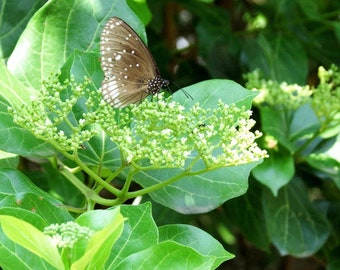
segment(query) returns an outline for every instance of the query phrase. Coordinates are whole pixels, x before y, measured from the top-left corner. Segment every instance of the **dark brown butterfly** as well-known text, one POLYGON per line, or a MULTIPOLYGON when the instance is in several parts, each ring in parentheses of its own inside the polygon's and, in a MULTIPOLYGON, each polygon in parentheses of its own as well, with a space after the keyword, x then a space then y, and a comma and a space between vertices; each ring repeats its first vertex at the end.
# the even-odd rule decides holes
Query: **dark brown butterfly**
POLYGON ((101 90, 104 100, 114 107, 119 108, 125 107, 133 103, 139 102, 147 96, 157 94, 163 88, 168 86, 169 82, 161 78, 159 70, 151 54, 146 46, 136 33, 128 24, 118 17, 112 17, 105 25, 101 35, 100 46, 101 60, 101 64, 104 74, 104 79, 101 85, 101 90))

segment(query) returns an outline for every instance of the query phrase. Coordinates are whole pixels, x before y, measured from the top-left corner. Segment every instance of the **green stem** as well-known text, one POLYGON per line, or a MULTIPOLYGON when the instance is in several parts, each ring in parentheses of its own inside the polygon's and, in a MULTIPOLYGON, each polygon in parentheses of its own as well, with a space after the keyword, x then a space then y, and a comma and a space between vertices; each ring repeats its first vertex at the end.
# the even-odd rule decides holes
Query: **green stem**
POLYGON ((129 173, 125 180, 124 186, 123 187, 120 193, 114 201, 114 205, 118 205, 123 203, 128 199, 129 199, 128 195, 129 193, 128 191, 130 187, 132 180, 132 176, 135 174, 133 173, 129 173))
POLYGON ((73 159, 81 168, 84 171, 91 177, 99 184, 101 185, 111 193, 117 196, 120 192, 120 190, 115 188, 101 178, 88 167, 82 162, 77 154, 74 154, 73 159))
MULTIPOLYGON (((219 167, 214 167, 216 168, 211 168, 198 171, 184 171, 181 173, 177 175, 159 183, 149 187, 145 188, 144 189, 132 192, 129 192, 126 197, 127 199, 134 198, 138 196, 141 196, 151 192, 153 192, 164 187, 173 183, 179 180, 184 177, 188 176, 192 176, 201 174, 207 172, 211 170, 218 169, 219 167)), ((221 167, 225 167, 223 166, 222 166, 221 167)))
POLYGON ((72 154, 70 154, 66 151, 60 148, 58 143, 54 141, 49 142, 60 152, 67 158, 76 162, 83 171, 84 171, 93 179, 99 184, 101 185, 111 193, 117 196, 119 194, 120 190, 117 189, 112 186, 101 178, 87 166, 81 161, 76 151, 72 154))
POLYGON ((105 199, 101 198, 95 191, 89 188, 84 184, 73 174, 71 172, 68 167, 64 166, 60 169, 61 174, 66 178, 75 186, 79 189, 82 194, 84 194, 87 199, 87 200, 91 200, 95 202, 96 203, 107 206, 111 206, 113 202, 113 200, 105 199))
POLYGON ((105 181, 108 183, 109 183, 121 173, 126 167, 126 166, 122 164, 115 172, 111 173, 111 174, 108 178, 107 177, 105 181))
POLYGON ((77 130, 76 129, 76 128, 69 120, 66 114, 64 117, 65 118, 63 118, 66 123, 72 130, 73 131, 77 130))

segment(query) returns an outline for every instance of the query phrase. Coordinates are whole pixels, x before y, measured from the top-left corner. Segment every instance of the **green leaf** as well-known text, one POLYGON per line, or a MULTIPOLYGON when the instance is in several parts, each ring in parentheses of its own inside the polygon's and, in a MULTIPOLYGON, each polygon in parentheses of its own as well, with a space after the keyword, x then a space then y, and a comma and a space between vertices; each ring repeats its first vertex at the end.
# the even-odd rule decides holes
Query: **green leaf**
POLYGON ((147 5, 146 0, 126 0, 127 4, 140 19, 143 23, 145 25, 151 21, 152 15, 147 5))
POLYGON ((268 150, 269 158, 264 159, 263 163, 256 167, 254 169, 252 172, 255 178, 261 183, 268 187, 272 192, 274 196, 277 196, 277 193, 280 188, 285 185, 291 180, 294 175, 295 171, 294 164, 294 158, 287 150, 283 148, 279 148, 278 150, 268 150))
POLYGON ((327 266, 327 270, 338 270, 340 267, 340 259, 339 254, 340 250, 340 246, 337 246, 330 254, 329 264, 327 266))
POLYGON ((0 195, 0 207, 9 207, 26 209, 38 214, 45 220, 47 224, 52 223, 61 223, 71 219, 71 215, 65 209, 61 207, 62 203, 55 199, 45 192, 33 185, 29 179, 19 171, 12 169, 0 169, 0 184, 1 188, 0 195))
MULTIPOLYGON (((39 269, 48 269, 52 267, 40 257, 32 253, 28 250, 16 243, 15 243, 8 238, 2 230, 0 225, 0 264, 3 269, 26 269, 31 270, 33 265, 39 269)), ((44 220, 36 213, 29 210, 22 209, 13 207, 0 207, 0 215, 8 215, 12 216, 29 223, 35 227, 41 230, 45 227, 48 223, 44 220)))
POLYGON ((138 206, 126 205, 121 205, 121 212, 126 219, 123 232, 121 236, 116 243, 108 261, 105 269, 172 269, 176 266, 180 269, 214 269, 223 261, 230 259, 233 255, 227 252, 223 249, 222 245, 206 233, 192 226, 178 225, 173 225, 161 227, 158 231, 151 214, 151 203, 146 203, 138 206))
MULTIPOLYGON (((316 169, 316 171, 320 176, 324 178, 328 178, 332 179, 339 190, 340 190, 340 170, 339 172, 340 164, 340 158, 338 157, 332 157, 327 153, 319 153, 321 154, 314 153, 307 157, 307 162, 312 168, 316 169)), ((340 154, 339 153, 340 143, 337 143, 335 147, 332 148, 332 152, 336 155, 340 154)))
POLYGON ((114 269, 125 258, 131 255, 139 252, 149 248, 153 246, 158 243, 158 229, 152 217, 151 208, 151 203, 147 203, 140 205, 136 206, 128 205, 120 205, 122 215, 127 219, 125 222, 123 231, 121 236, 115 244, 115 248, 111 252, 110 258, 106 264, 106 269, 114 269))
POLYGON ((288 36, 281 35, 277 33, 274 34, 270 33, 268 34, 259 34, 257 38, 250 37, 243 42, 244 46, 243 47, 245 60, 249 66, 250 70, 258 69, 259 68, 267 78, 273 79, 281 82, 285 81, 288 83, 292 83, 305 84, 308 70, 308 61, 305 51, 299 41, 288 36))
POLYGON ((153 269, 157 270, 166 269, 203 269, 201 270, 213 269, 213 262, 209 260, 208 262, 205 257, 196 252, 195 250, 172 241, 164 241, 146 250, 133 254, 127 258, 123 260, 123 262, 116 267, 111 269, 132 269, 136 270, 147 269, 153 269))
POLYGON ((222 216, 221 221, 229 227, 235 227, 244 235, 246 239, 252 243, 258 248, 267 252, 271 251, 270 250, 270 244, 268 234, 266 228, 266 223, 262 207, 262 199, 261 197, 262 191, 265 187, 256 181, 252 178, 249 179, 249 187, 247 193, 241 196, 231 200, 226 203, 222 206, 227 216, 222 216))
POLYGON ((320 127, 320 122, 318 118, 310 105, 311 104, 305 104, 297 109, 294 113, 289 129, 289 137, 290 137, 292 141, 294 141, 300 138, 303 138, 303 136, 312 134, 318 131, 320 127))
POLYGON ((252 243, 258 248, 267 252, 271 251, 270 250, 270 243, 266 227, 266 223, 262 206, 262 201, 261 197, 262 191, 265 187, 256 181, 252 177, 249 181, 249 187, 246 194, 239 197, 233 199, 225 203, 223 207, 226 217, 222 219, 222 223, 223 222, 230 227, 236 228, 244 235, 246 239, 252 243))
POLYGON ((99 89, 102 80, 104 75, 100 65, 100 61, 97 60, 100 58, 99 51, 95 53, 93 52, 74 50, 72 54, 68 58, 61 68, 61 77, 60 75, 61 80, 68 79, 72 76, 74 77, 76 81, 83 81, 85 76, 91 79, 92 83, 91 87, 95 90, 99 89))
MULTIPOLYGON (((55 167, 55 165, 49 162, 43 162, 39 165, 43 168, 37 172, 38 171, 25 171, 26 176, 29 177, 32 182, 40 188, 47 191, 53 191, 53 197, 63 202, 64 205, 72 206, 82 208, 84 204, 84 196, 79 189, 78 189, 66 178, 61 174, 59 169, 55 167)), ((80 172, 76 174, 76 175, 80 181, 84 181, 83 180, 84 175, 80 172)))
POLYGON ((0 24, 0 31, 1 35, 0 40, 0 58, 8 58, 12 51, 20 35, 24 29, 28 21, 37 9, 38 10, 46 0, 24 0, 22 1, 2 1, 1 5, 1 10, 2 18, 0 24))
POLYGON ((101 228, 97 231, 91 236, 84 254, 81 258, 72 264, 71 269, 102 269, 108 258, 111 252, 113 246, 122 233, 124 225, 124 219, 120 212, 119 207, 112 210, 99 210, 87 212, 81 216, 77 220, 80 225, 88 226, 92 229, 96 229, 101 228))
MULTIPOLYGON (((241 195, 247 191, 248 185, 248 179, 250 172, 259 162, 241 165, 233 167, 221 168, 195 176, 185 177, 180 180, 161 189, 149 194, 153 200, 180 213, 189 214, 206 213, 218 207, 228 200, 241 195)), ((170 178, 176 176, 183 171, 179 169, 167 169, 161 171, 157 170, 153 171, 152 170, 138 174, 136 178, 136 182, 145 187, 157 184, 170 178)))
POLYGON ((0 61, 0 113, 1 117, 0 126, 0 149, 9 152, 27 156, 51 156, 54 152, 50 145, 35 138, 31 133, 12 122, 13 120, 12 116, 8 111, 9 107, 20 107, 25 104, 30 100, 30 96, 31 90, 25 87, 10 74, 2 61, 0 61))
POLYGON ((53 0, 47 2, 32 18, 28 23, 8 61, 8 68, 15 77, 26 85, 36 89, 40 89, 42 80, 47 78, 50 73, 58 70, 72 53, 76 49, 86 51, 97 51, 100 33, 108 18, 117 15, 126 19, 129 24, 139 32, 144 27, 138 23, 138 28, 136 17, 131 11, 124 0, 96 3, 79 0, 53 0))
POLYGON ((17 168, 19 161, 19 156, 15 154, 5 152, 0 150, 0 168, 17 168))
MULTIPOLYGON (((250 171, 260 162, 255 162, 238 166, 221 168, 198 175, 185 177, 180 180, 161 189, 149 194, 155 201, 174 210, 184 214, 195 213, 202 213, 210 211, 214 209, 230 199, 241 195, 246 192, 248 185, 247 181, 250 171)), ((179 91, 174 94, 173 98, 188 108, 199 102, 201 107, 206 108, 215 108, 220 99, 227 104, 235 104, 239 107, 245 106, 247 108, 251 107, 252 100, 257 93, 245 89, 238 84, 234 82, 226 80, 209 80, 182 89, 191 95, 192 99, 187 97, 184 91, 179 91)), ((183 169, 163 169, 162 171, 156 170, 150 170, 138 174, 135 181, 144 187, 148 187, 154 185, 183 173, 183 169)), ((199 164, 197 170, 202 169, 199 164)))
POLYGON ((175 225, 169 225, 163 226, 159 228, 159 232, 160 236, 159 241, 161 242, 171 240, 176 242, 176 243, 191 247, 200 254, 205 257, 205 263, 212 263, 212 269, 217 268, 221 263, 234 257, 232 254, 227 252, 219 242, 210 235, 200 229, 193 226, 187 225, 173 224, 175 225))
POLYGON ((260 107, 261 116, 261 120, 263 127, 263 131, 268 134, 276 138, 280 143, 283 146, 290 151, 294 152, 298 150, 301 144, 300 140, 305 139, 304 135, 305 136, 310 135, 314 133, 320 128, 320 124, 315 114, 308 103, 306 105, 299 107, 296 111, 292 111, 280 110, 276 108, 264 107, 260 107))
POLYGON ((293 143, 289 139, 289 129, 291 116, 288 112, 281 110, 274 109, 267 107, 263 107, 260 109, 261 117, 261 121, 263 128, 263 132, 274 137, 287 149, 292 152, 294 152, 294 147, 293 143))
POLYGON ((226 80, 212 79, 214 80, 208 80, 186 87, 181 90, 176 92, 173 96, 174 100, 180 103, 187 108, 192 107, 195 103, 199 102, 201 107, 205 109, 210 108, 216 108, 217 104, 219 100, 227 104, 234 104, 238 107, 244 106, 250 110, 253 98, 257 95, 257 92, 248 90, 243 87, 234 81, 226 80), (188 92, 192 98, 188 97, 185 92, 188 92))
POLYGON ((6 106, 1 106, 5 108, 0 111, 4 113, 8 111, 8 106, 19 107, 26 103, 30 100, 30 96, 33 90, 26 87, 11 74, 8 70, 5 64, 0 60, 0 93, 1 99, 0 99, 2 103, 6 104, 6 106))
POLYGON ((20 244, 22 246, 45 260, 50 264, 57 269, 64 269, 57 247, 52 244, 52 239, 44 234, 29 223, 26 222, 14 217, 5 215, 0 215, 0 220, 1 226, 6 236, 16 243, 20 244))
POLYGON ((208 6, 197 3, 186 4, 188 9, 194 9, 202 19, 197 23, 196 30, 198 41, 198 45, 199 55, 203 58, 206 63, 206 67, 212 78, 227 78, 236 73, 234 62, 238 56, 239 50, 239 46, 237 38, 232 33, 230 18, 229 14, 225 9, 220 9, 213 5, 208 6))
POLYGON ((14 153, 19 155, 35 157, 49 157, 55 154, 55 151, 49 143, 42 141, 33 136, 30 132, 18 125, 13 122, 12 115, 7 112, 8 105, 2 102, 0 96, 0 115, 1 119, 0 124, 0 149, 7 152, 14 153), (6 110, 6 112, 3 111, 6 110))
POLYGON ((263 206, 269 237, 282 256, 286 255, 290 255, 298 257, 307 257, 312 255, 322 247, 330 234, 330 226, 328 221, 323 214, 312 205, 302 184, 299 179, 295 178, 291 182, 280 190, 276 198, 268 191, 264 189, 263 198, 263 206))

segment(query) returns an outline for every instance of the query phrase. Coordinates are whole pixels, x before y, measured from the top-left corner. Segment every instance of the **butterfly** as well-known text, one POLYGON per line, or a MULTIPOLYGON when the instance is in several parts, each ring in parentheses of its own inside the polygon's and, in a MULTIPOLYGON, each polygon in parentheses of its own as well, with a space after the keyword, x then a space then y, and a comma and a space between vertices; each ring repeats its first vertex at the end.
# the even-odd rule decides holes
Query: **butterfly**
POLYGON ((115 108, 122 108, 140 101, 149 95, 154 95, 160 92, 161 89, 169 86, 169 81, 161 78, 159 70, 154 59, 146 46, 134 30, 124 21, 117 17, 113 17, 108 20, 103 29, 100 40, 101 66, 104 73, 104 78, 101 84, 101 91, 104 100, 115 108))

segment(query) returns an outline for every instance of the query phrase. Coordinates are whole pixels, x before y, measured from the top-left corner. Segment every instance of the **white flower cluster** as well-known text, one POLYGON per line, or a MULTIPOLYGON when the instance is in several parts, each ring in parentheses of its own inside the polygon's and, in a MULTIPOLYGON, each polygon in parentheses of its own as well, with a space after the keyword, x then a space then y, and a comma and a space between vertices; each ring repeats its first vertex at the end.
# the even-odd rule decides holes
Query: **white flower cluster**
POLYGON ((151 102, 146 100, 137 106, 133 106, 131 110, 120 111, 108 109, 104 106, 98 117, 101 126, 111 137, 112 141, 116 143, 127 163, 133 162, 142 166, 167 167, 185 167, 187 157, 202 159, 208 168, 236 165, 255 161, 267 156, 266 151, 261 150, 254 141, 262 135, 258 130, 255 134, 250 131, 256 122, 250 118, 251 112, 243 108, 239 108, 234 105, 229 106, 220 101, 215 110, 204 109, 197 104, 187 110, 177 102, 165 100, 159 94, 157 102, 151 102), (130 122, 125 120, 118 123, 116 119, 128 119, 124 114, 130 115, 130 122))

